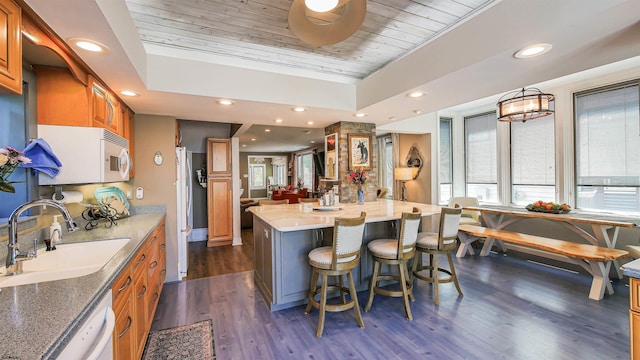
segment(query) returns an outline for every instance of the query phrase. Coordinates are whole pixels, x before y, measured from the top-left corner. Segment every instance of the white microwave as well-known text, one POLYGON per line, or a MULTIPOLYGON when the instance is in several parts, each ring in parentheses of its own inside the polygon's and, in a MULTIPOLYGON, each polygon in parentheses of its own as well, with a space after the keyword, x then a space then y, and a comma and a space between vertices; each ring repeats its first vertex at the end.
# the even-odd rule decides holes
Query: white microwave
POLYGON ((39 172, 39 185, 52 185, 98 183, 103 183, 128 181, 131 167, 131 160, 128 150, 128 140, 117 135, 103 128, 48 125, 38 125, 38 137, 43 139, 50 145, 53 152, 58 158, 62 164, 59 174, 52 178, 45 174, 39 172))

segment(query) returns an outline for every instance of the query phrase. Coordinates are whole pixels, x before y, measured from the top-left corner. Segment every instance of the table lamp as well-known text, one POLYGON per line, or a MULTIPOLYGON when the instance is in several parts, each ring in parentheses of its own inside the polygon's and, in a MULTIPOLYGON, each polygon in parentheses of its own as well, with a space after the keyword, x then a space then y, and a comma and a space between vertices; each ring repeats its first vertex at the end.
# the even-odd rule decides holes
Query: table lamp
POLYGON ((412 168, 408 168, 407 167, 403 168, 395 168, 394 171, 394 176, 395 180, 400 181, 402 182, 402 186, 401 201, 406 201, 406 196, 405 198, 406 190, 406 184, 405 186, 406 181, 413 180, 413 173, 412 168))

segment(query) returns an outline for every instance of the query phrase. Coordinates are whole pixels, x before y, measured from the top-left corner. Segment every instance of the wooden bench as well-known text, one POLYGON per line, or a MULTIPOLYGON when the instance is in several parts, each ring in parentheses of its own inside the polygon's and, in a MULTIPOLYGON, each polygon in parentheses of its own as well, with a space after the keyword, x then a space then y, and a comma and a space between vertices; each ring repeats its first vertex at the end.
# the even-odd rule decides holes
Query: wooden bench
POLYGON ((602 247, 594 245, 549 238, 503 230, 488 228, 480 226, 460 224, 459 231, 462 242, 458 254, 462 256, 470 249, 469 244, 479 238, 486 238, 489 243, 484 248, 490 249, 494 239, 515 244, 539 249, 564 256, 572 263, 579 265, 589 272, 593 277, 589 298, 596 300, 601 300, 606 292, 610 295, 614 292, 609 280, 609 273, 612 261, 628 257, 629 253, 624 250, 602 247), (462 239, 469 236, 473 238, 462 239))

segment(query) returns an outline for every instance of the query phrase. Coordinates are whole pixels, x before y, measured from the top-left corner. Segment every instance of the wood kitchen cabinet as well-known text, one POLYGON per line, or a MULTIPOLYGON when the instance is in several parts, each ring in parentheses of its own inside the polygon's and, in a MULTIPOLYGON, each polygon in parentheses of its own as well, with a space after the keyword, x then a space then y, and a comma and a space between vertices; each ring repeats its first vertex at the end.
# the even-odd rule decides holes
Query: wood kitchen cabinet
POLYGON ((13 0, 0 0, 0 92, 22 94, 22 44, 21 21, 21 9, 13 0))
POLYGON ((118 277, 112 286, 113 300, 113 308, 116 315, 116 323, 113 338, 114 359, 137 359, 141 358, 163 285, 164 279, 162 271, 166 274, 166 254, 162 254, 166 250, 165 227, 165 221, 163 220, 148 237, 124 270, 118 277))
POLYGON ((133 179, 135 175, 134 169, 135 167, 134 144, 134 113, 129 107, 124 104, 120 104, 120 109, 122 129, 122 136, 128 140, 129 146, 129 154, 132 160, 130 173, 129 175, 130 179, 133 179))
POLYGON ((133 359, 135 351, 135 331, 134 314, 135 308, 132 299, 133 287, 134 287, 131 269, 131 266, 127 266, 119 276, 112 286, 113 308, 116 319, 113 337, 114 360, 125 359, 133 359))
POLYGON ((122 136, 120 121, 120 112, 118 108, 118 100, 107 90, 105 86, 98 82, 93 76, 89 76, 89 87, 88 85, 90 104, 90 126, 97 127, 102 127, 122 136))
POLYGON ((636 278, 630 277, 630 307, 629 314, 630 336, 629 335, 630 343, 630 359, 637 359, 640 354, 640 279, 636 278))
POLYGON ((207 138, 207 173, 208 177, 207 186, 208 239, 207 246, 210 247, 226 245, 231 245, 233 238, 233 230, 232 197, 231 158, 231 143, 230 139, 207 138))
POLYGON ((231 143, 230 139, 225 139, 207 138, 207 173, 208 177, 231 177, 231 143))

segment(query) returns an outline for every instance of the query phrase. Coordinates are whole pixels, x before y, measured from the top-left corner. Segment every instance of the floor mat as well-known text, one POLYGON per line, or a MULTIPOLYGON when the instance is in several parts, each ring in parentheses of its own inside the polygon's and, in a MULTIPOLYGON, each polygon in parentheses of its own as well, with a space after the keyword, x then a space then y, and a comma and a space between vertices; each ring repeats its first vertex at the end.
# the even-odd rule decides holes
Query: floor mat
POLYGON ((211 320, 207 320, 188 325, 180 326, 163 330, 154 331, 149 334, 142 359, 147 360, 191 359, 198 360, 204 359, 209 360, 215 360, 215 350, 211 320))

